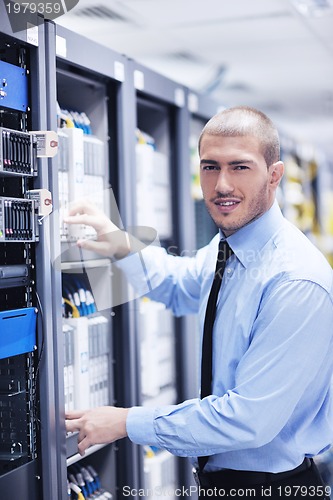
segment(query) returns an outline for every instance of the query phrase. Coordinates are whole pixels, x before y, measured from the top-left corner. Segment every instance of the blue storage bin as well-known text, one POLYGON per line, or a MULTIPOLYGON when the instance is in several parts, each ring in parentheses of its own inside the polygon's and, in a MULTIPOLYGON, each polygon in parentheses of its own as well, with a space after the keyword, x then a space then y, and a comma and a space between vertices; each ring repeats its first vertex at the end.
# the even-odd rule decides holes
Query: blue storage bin
POLYGON ((0 312, 0 359, 6 358, 33 351, 36 344, 36 327, 37 309, 33 307, 25 308, 0 312))

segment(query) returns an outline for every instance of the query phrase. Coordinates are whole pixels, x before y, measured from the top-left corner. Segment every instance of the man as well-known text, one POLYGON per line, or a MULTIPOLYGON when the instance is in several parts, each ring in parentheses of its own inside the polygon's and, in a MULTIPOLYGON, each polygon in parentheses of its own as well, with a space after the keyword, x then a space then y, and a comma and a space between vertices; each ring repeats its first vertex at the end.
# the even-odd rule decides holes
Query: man
POLYGON ((201 491, 218 489, 221 496, 243 497, 247 488, 254 489, 256 496, 284 497, 329 498, 329 491, 325 487, 311 458, 330 447, 333 440, 333 402, 331 385, 333 350, 333 333, 332 270, 322 255, 301 232, 284 219, 274 197, 283 174, 283 165, 279 157, 279 138, 275 127, 266 115, 252 108, 238 107, 225 110, 211 119, 204 128, 199 141, 201 165, 201 185, 207 209, 219 229, 219 234, 193 258, 170 257, 162 248, 147 248, 141 252, 146 268, 145 276, 137 270, 136 259, 124 237, 120 244, 111 234, 117 228, 104 216, 81 203, 73 207, 67 222, 92 224, 96 229, 98 237, 94 242, 80 241, 79 245, 122 259, 118 263, 138 290, 143 290, 149 280, 150 297, 165 303, 177 315, 198 312, 204 337, 204 353, 202 375, 206 380, 208 367, 208 386, 199 397, 177 405, 151 409, 139 407, 128 409, 108 407, 68 414, 67 427, 69 431, 79 430, 79 449, 82 454, 92 444, 113 441, 128 436, 134 443, 164 448, 176 455, 190 457, 197 468, 201 491), (214 272, 219 241, 226 241, 231 249, 224 273, 215 312, 211 310, 211 288, 221 270, 214 272), (212 353, 207 357, 205 344, 209 328, 213 337, 212 353))

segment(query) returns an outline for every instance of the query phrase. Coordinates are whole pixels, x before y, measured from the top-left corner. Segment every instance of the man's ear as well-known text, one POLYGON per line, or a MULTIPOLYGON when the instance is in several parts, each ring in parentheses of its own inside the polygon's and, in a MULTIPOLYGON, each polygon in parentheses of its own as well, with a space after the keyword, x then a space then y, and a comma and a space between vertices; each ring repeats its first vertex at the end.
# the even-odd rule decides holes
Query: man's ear
POLYGON ((283 176, 284 172, 284 164, 282 161, 278 161, 270 166, 269 168, 270 174, 270 183, 272 187, 277 188, 283 176))

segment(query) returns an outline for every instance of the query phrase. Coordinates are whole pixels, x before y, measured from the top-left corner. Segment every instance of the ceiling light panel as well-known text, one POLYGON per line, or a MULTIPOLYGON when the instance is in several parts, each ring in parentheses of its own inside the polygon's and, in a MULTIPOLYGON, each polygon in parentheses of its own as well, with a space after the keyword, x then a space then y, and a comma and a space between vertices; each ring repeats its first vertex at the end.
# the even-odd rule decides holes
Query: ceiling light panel
POLYGON ((288 0, 256 0, 256 2, 250 2, 247 0, 233 0, 233 2, 226 0, 205 0, 204 9, 202 0, 160 0, 156 1, 148 0, 123 0, 123 3, 137 12, 140 17, 145 19, 149 23, 152 18, 158 26, 171 25, 175 26, 206 23, 217 18, 227 20, 245 18, 276 16, 289 10, 290 6, 288 0))
POLYGON ((291 0, 292 3, 297 10, 300 14, 306 17, 319 17, 327 15, 333 13, 333 0, 291 0))

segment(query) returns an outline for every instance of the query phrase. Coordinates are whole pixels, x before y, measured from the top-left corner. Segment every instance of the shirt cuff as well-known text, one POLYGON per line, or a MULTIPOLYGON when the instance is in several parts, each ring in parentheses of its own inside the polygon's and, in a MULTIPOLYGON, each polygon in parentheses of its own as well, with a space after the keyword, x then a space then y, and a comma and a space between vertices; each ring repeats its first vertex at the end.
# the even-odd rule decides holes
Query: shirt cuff
POLYGON ((133 407, 129 411, 127 417, 126 424, 126 428, 128 436, 131 441, 136 444, 143 445, 147 445, 159 447, 159 444, 155 433, 154 426, 154 418, 155 408, 133 407))

